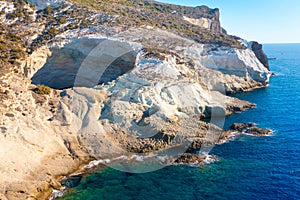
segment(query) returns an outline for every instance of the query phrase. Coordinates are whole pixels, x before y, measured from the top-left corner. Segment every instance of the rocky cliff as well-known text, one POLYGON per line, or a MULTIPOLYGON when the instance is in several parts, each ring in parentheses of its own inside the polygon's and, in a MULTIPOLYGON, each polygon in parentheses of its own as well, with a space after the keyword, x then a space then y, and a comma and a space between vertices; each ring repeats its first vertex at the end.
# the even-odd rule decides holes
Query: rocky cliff
POLYGON ((69 174, 92 160, 106 160, 106 164, 117 160, 134 162, 142 157, 167 165, 174 162, 178 155, 186 159, 185 153, 193 154, 197 152, 208 153, 214 144, 219 143, 224 135, 221 129, 212 123, 222 126, 225 115, 255 107, 252 103, 227 96, 225 94, 246 91, 267 86, 271 74, 258 58, 262 51, 255 44, 248 48, 236 37, 225 34, 220 25, 218 9, 211 9, 204 6, 194 8, 144 1, 100 1, 96 4, 91 1, 56 1, 23 1, 1 2, 1 44, 0 113, 0 157, 3 162, 0 166, 1 173, 0 188, 1 199, 42 199, 51 193, 52 189, 60 189, 62 185, 56 180, 61 176, 69 174), (209 124, 203 120, 211 119, 209 124))
POLYGON ((189 22, 196 25, 209 30, 214 33, 221 33, 224 31, 223 30, 220 23, 220 14, 219 9, 211 9, 205 6, 200 6, 198 7, 197 7, 193 10, 194 11, 181 13, 184 19, 189 22))
POLYGON ((251 45, 251 49, 252 49, 256 56, 263 65, 269 70, 269 65, 268 58, 264 52, 262 48, 262 45, 257 42, 253 41, 251 45))

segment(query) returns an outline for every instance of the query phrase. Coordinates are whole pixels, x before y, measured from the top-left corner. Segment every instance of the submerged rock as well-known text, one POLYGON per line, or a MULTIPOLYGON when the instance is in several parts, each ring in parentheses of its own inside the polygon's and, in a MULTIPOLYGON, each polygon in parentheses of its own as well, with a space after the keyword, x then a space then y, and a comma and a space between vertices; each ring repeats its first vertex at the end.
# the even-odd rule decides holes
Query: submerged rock
POLYGON ((273 131, 269 129, 265 128, 260 128, 254 123, 243 123, 245 124, 239 123, 235 123, 230 127, 231 129, 231 131, 237 131, 239 132, 248 134, 258 136, 267 136, 271 134, 272 134, 273 131))
POLYGON ((263 128, 257 127, 258 126, 254 123, 233 123, 229 130, 224 130, 220 136, 219 140, 218 140, 217 144, 222 144, 227 142, 233 140, 242 134, 245 134, 253 136, 261 136, 259 137, 266 136, 270 136, 273 132, 273 131, 267 128, 263 128))
POLYGON ((256 127, 251 127, 245 132, 252 135, 263 136, 268 136, 273 133, 273 131, 269 129, 256 127))
POLYGON ((206 156, 198 154, 194 154, 186 153, 181 155, 180 155, 178 159, 174 161, 176 162, 174 163, 183 164, 198 164, 203 162, 206 158, 206 156))
POLYGON ((235 123, 231 125, 230 129, 236 131, 243 132, 245 130, 247 129, 245 128, 254 127, 257 125, 254 123, 235 123))

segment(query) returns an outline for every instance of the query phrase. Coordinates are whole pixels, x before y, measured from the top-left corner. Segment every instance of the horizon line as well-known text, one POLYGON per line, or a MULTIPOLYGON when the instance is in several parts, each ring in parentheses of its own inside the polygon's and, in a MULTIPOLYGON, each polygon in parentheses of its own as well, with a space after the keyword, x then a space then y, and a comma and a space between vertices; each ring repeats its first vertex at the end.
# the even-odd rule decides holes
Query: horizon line
POLYGON ((260 42, 263 44, 300 44, 300 42, 260 42))

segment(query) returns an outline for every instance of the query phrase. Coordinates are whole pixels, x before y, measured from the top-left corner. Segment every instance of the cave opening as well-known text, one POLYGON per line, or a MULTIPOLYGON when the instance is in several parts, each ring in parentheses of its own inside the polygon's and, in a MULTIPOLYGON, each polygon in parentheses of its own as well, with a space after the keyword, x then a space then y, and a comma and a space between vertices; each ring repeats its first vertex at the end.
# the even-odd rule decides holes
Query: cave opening
POLYGON ((51 48, 52 55, 47 59, 46 64, 35 73, 31 79, 33 84, 40 85, 44 85, 56 89, 63 89, 75 87, 93 87, 100 84, 105 84, 116 79, 120 76, 128 72, 134 68, 136 59, 137 53, 133 51, 128 43, 121 42, 96 38, 76 38, 70 43, 61 48, 51 48))

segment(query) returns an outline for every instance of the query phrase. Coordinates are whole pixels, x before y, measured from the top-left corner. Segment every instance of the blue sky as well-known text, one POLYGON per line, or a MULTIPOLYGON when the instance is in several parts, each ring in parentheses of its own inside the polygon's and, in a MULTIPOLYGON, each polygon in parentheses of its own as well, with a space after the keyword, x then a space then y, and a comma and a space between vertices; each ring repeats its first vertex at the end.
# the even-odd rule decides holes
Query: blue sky
POLYGON ((219 8, 221 13, 221 22, 223 27, 231 34, 239 36, 248 40, 255 40, 264 43, 300 43, 300 0, 159 0, 162 2, 178 4, 191 6, 206 5, 212 8, 219 8))

